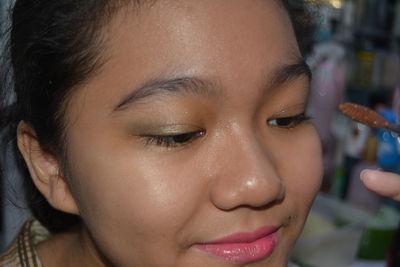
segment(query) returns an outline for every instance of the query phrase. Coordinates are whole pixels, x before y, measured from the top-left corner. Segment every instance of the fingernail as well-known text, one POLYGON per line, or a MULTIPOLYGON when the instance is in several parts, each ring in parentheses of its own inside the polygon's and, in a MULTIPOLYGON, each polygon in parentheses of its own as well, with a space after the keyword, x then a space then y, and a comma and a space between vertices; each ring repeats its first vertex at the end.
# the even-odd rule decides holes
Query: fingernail
POLYGON ((365 169, 361 171, 360 176, 360 178, 363 182, 364 178, 363 176, 366 171, 368 171, 368 169, 365 169))

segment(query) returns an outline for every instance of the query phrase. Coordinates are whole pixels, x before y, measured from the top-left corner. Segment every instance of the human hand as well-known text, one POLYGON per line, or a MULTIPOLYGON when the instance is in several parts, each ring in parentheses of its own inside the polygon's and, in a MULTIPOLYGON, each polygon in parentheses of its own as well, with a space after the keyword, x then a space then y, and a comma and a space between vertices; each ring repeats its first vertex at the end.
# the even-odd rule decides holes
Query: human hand
POLYGON ((394 173, 375 170, 363 170, 360 176, 362 181, 367 188, 372 191, 380 195, 391 198, 397 201, 400 201, 400 175, 394 173))

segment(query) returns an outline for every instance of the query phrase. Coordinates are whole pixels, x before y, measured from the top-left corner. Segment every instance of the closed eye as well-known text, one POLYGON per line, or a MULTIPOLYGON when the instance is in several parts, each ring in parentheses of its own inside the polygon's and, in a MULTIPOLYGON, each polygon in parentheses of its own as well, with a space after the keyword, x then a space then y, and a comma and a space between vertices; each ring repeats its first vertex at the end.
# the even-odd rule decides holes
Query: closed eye
POLYGON ((302 113, 295 116, 284 117, 273 119, 268 120, 267 123, 268 125, 282 128, 291 129, 295 127, 301 123, 305 121, 307 121, 311 119, 311 118, 304 113, 302 113))
POLYGON ((204 135, 206 131, 196 131, 194 132, 184 133, 168 135, 154 135, 140 136, 145 139, 146 146, 147 145, 153 145, 170 148, 171 147, 177 147, 186 145, 192 142, 196 139, 204 135))

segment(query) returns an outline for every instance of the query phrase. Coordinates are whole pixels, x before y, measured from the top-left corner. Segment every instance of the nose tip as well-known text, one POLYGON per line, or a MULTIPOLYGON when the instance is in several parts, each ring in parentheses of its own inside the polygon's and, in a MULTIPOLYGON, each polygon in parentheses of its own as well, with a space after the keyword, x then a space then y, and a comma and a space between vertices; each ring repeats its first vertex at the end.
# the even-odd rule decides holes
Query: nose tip
POLYGON ((265 155, 261 157, 254 154, 251 156, 247 155, 239 160, 238 157, 234 157, 232 162, 224 166, 231 166, 223 170, 214 181, 211 192, 211 200, 215 206, 222 210, 230 210, 242 206, 248 206, 254 208, 260 208, 282 200, 285 194, 285 184, 279 175, 273 163, 265 155))

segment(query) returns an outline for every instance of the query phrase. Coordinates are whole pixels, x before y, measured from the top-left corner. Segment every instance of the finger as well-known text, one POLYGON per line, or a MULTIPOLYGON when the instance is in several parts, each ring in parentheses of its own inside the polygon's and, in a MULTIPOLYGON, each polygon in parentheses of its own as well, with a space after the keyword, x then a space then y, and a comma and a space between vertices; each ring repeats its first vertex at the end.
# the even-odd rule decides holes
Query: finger
POLYGON ((365 170, 360 174, 361 179, 366 187, 370 190, 380 195, 388 197, 400 202, 400 175, 393 173, 389 172, 385 172, 374 170, 365 170))

